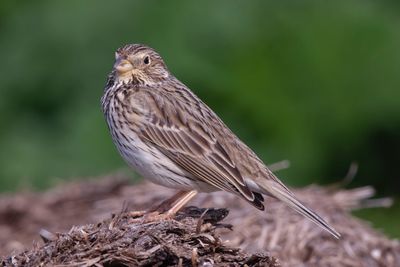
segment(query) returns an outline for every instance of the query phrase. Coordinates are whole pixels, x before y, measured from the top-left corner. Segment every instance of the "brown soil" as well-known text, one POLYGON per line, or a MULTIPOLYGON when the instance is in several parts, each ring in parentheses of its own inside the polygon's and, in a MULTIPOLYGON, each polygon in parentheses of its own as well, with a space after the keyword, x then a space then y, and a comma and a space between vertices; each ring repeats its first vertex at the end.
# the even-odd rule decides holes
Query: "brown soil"
POLYGON ((350 211, 366 206, 386 204, 386 200, 371 201, 366 199, 373 195, 373 190, 368 187, 351 190, 342 190, 313 186, 302 189, 294 190, 300 199, 319 213, 342 234, 342 239, 336 240, 274 199, 267 199, 267 212, 260 212, 236 197, 227 193, 200 194, 191 204, 204 208, 211 207, 229 208, 231 214, 222 221, 225 210, 212 210, 202 219, 198 219, 203 210, 196 208, 187 209, 174 220, 165 221, 149 224, 131 223, 131 217, 121 210, 144 210, 173 194, 171 190, 147 183, 131 186, 126 177, 111 176, 87 182, 78 182, 61 185, 44 193, 34 193, 28 192, 0 197, 0 254, 3 265, 30 266, 63 264, 63 266, 132 266, 145 265, 152 266, 162 262, 166 266, 192 266, 228 266, 234 262, 239 266, 246 264, 250 266, 279 266, 274 256, 285 266, 400 266, 400 243, 396 240, 392 240, 375 230, 367 223, 351 216, 350 211), (232 224, 232 230, 227 229, 226 224, 232 224))
POLYGON ((36 246, 32 249, 23 253, 5 259, 2 265, 11 266, 52 266, 56 265, 69 266, 198 266, 210 265, 211 266, 268 266, 275 267, 279 266, 277 260, 266 254, 246 254, 235 248, 231 248, 225 245, 216 233, 216 229, 230 226, 217 223, 228 214, 227 209, 207 210, 193 207, 185 209, 177 215, 174 220, 158 220, 144 223, 142 218, 136 218, 137 222, 133 222, 132 216, 128 213, 122 213, 95 225, 91 224, 83 226, 74 227, 66 233, 60 234, 53 234, 42 230, 42 238, 46 244, 42 246, 36 246))

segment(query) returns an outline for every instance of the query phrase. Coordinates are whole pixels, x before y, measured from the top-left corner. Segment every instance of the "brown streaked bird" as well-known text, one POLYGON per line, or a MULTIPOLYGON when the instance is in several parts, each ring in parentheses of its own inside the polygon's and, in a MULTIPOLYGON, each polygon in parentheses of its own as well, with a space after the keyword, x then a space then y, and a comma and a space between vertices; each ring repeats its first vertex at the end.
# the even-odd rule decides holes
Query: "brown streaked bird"
POLYGON ((107 81, 101 104, 113 140, 124 160, 141 175, 155 183, 180 190, 177 194, 164 203, 169 209, 166 213, 170 218, 199 192, 208 192, 223 190, 239 196, 260 210, 264 210, 263 195, 268 195, 277 198, 327 231, 338 239, 341 235, 317 214, 300 202, 290 190, 274 175, 252 150, 239 139, 210 108, 197 97, 192 91, 169 72, 161 56, 152 48, 139 44, 129 44, 117 50, 115 63, 107 81))

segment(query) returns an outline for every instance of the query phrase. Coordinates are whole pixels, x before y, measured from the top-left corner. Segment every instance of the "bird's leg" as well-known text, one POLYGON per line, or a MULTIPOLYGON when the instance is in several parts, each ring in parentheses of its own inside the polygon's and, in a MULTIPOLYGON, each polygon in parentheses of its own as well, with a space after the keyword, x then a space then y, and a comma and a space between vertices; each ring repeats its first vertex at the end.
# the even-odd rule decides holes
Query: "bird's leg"
POLYGON ((150 208, 149 212, 156 212, 163 213, 169 210, 177 200, 183 197, 189 191, 178 191, 178 192, 169 198, 165 200, 156 206, 150 208))
POLYGON ((179 198, 177 200, 171 208, 166 212, 167 216, 168 216, 172 217, 194 197, 196 196, 198 192, 195 190, 191 190, 193 191, 188 191, 179 198))
POLYGON ((188 191, 178 191, 178 192, 169 198, 156 205, 147 210, 136 211, 132 211, 129 213, 131 217, 135 218, 144 216, 148 214, 153 214, 153 215, 157 214, 161 214, 167 212, 179 198, 183 197, 187 192, 188 191))
POLYGON ((132 222, 140 221, 141 222, 150 222, 158 220, 169 219, 175 216, 176 213, 184 206, 195 196, 199 193, 195 190, 191 191, 180 191, 174 195, 170 198, 164 201, 159 205, 149 210, 149 212, 144 213, 141 219, 138 218, 133 220, 132 222))

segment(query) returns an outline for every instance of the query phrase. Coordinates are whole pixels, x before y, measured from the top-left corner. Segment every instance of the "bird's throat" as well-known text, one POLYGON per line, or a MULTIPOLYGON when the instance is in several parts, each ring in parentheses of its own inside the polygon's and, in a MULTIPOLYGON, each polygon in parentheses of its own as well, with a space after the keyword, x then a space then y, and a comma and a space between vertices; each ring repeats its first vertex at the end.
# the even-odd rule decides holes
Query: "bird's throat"
POLYGON ((125 72, 117 72, 116 75, 116 81, 119 83, 129 83, 133 81, 139 74, 139 72, 133 69, 125 72))

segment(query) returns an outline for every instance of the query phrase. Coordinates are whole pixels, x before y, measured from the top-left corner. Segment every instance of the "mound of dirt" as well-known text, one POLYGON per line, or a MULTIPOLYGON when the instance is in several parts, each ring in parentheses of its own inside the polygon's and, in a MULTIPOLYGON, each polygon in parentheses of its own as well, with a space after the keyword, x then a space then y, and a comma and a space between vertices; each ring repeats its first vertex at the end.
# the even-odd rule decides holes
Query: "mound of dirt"
MULTIPOLYGON (((206 253, 217 244, 208 240, 218 240, 224 249, 213 251, 225 253, 229 250, 236 251, 234 255, 240 264, 250 259, 249 265, 264 261, 275 265, 274 256, 285 266, 400 266, 400 241, 390 239, 380 232, 372 228, 370 224, 351 215, 351 210, 374 206, 386 206, 390 204, 388 199, 372 200, 368 199, 374 194, 373 188, 368 187, 346 190, 330 187, 309 186, 305 188, 294 190, 295 194, 307 205, 316 211, 342 234, 341 240, 336 240, 277 200, 270 198, 266 198, 266 212, 260 212, 231 194, 220 192, 198 195, 191 204, 202 208, 213 207, 227 208, 231 213, 224 219, 224 223, 233 225, 232 231, 218 225, 218 220, 208 222, 213 226, 201 234, 211 235, 212 239, 191 239, 190 234, 197 235, 198 218, 189 215, 163 226, 173 228, 184 223, 188 226, 182 230, 179 243, 193 246, 187 247, 183 254, 168 247, 169 242, 150 238, 149 248, 154 248, 154 253, 165 253, 173 258, 176 265, 191 263, 193 254, 198 265, 201 260, 212 259, 216 265, 219 260, 206 253), (256 253, 268 251, 272 257, 256 253)), ((127 232, 137 234, 125 214, 110 220, 110 214, 121 214, 121 210, 145 210, 172 195, 174 191, 148 183, 130 185, 126 176, 110 176, 90 181, 64 184, 43 193, 21 193, 0 197, 0 254, 4 263, 22 262, 24 255, 31 253, 45 253, 53 255, 53 249, 66 252, 57 246, 63 240, 75 248, 90 245, 90 247, 81 247, 79 259, 85 259, 82 249, 93 252, 96 247, 96 240, 105 240, 115 234, 115 239, 110 239, 105 253, 122 258, 128 255, 147 255, 139 253, 141 239, 130 237, 126 241, 121 234, 127 232), (126 242, 133 242, 135 248, 127 247, 126 254, 113 253, 115 244, 126 242), (100 236, 91 241, 94 232, 103 229, 110 236, 100 236), (39 233, 51 241, 43 246, 39 233), (113 222, 119 226, 107 231, 108 225, 113 222), (75 227, 70 230, 72 225, 90 225, 75 227), (70 233, 74 238, 67 238, 70 233), (43 227, 50 232, 42 231, 43 227)), ((96 256, 89 258, 96 262, 87 262, 86 266, 99 266, 103 263, 113 263, 105 258, 96 256)), ((168 241, 171 235, 178 237, 176 233, 159 232, 156 236, 166 237, 168 241)))
POLYGON ((130 213, 122 213, 95 225, 91 224, 72 228, 68 233, 58 234, 53 234, 47 231, 42 231, 42 237, 46 244, 7 258, 3 260, 3 266, 53 266, 57 265, 68 266, 211 266, 265 266, 276 267, 280 266, 275 258, 271 257, 267 254, 245 254, 238 249, 226 246, 216 233, 217 228, 231 228, 231 226, 218 223, 229 213, 226 209, 212 209, 208 210, 189 207, 180 212, 174 220, 157 220, 149 222, 140 222, 142 218, 133 219, 130 213))

